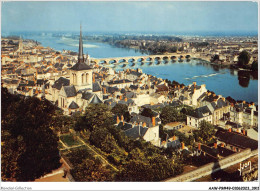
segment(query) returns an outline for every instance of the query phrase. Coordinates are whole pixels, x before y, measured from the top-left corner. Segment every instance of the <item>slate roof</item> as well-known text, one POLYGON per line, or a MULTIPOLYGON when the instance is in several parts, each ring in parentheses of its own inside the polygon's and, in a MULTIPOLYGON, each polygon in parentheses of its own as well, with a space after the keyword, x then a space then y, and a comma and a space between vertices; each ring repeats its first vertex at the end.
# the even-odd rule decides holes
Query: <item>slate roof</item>
POLYGON ((93 92, 102 91, 101 86, 98 82, 95 82, 92 84, 93 88, 92 87, 93 92))
POLYGON ((123 122, 119 122, 118 126, 117 127, 121 130, 125 131, 132 128, 132 124, 128 123, 123 124, 123 122))
POLYGON ((94 104, 103 103, 100 99, 95 93, 90 103, 94 104))
MULTIPOLYGON (((138 115, 134 115, 130 120, 130 123, 136 123, 134 122, 138 123, 142 122, 143 123, 145 122, 147 127, 151 127, 153 126, 152 124, 152 120, 151 118, 140 115, 136 114, 138 115)), ((155 125, 158 125, 160 120, 159 118, 156 118, 155 123, 155 125)))
POLYGON ((137 98, 136 93, 132 92, 126 92, 125 95, 127 98, 137 98))
POLYGON ((78 109, 79 108, 78 104, 73 101, 72 101, 70 105, 69 104, 69 109, 78 109))
MULTIPOLYGON (((112 94, 117 91, 118 91, 120 90, 116 87, 112 87, 106 86, 105 89, 106 87, 106 92, 112 94)), ((103 87, 104 87, 104 86, 103 85, 103 87)))
POLYGON ((179 149, 181 146, 181 144, 178 138, 177 140, 173 141, 168 141, 167 144, 167 148, 170 147, 174 148, 175 149, 179 149))
POLYGON ((133 82, 127 79, 122 79, 124 80, 116 80, 108 82, 108 84, 117 84, 128 83, 133 82))
POLYGON ((74 85, 70 86, 64 86, 64 90, 65 92, 67 97, 73 97, 77 95, 77 93, 74 85))
POLYGON ((205 114, 209 113, 209 115, 212 115, 212 113, 208 107, 207 105, 196 109, 192 112, 191 112, 190 116, 197 118, 197 119, 205 117, 206 116, 203 116, 203 114, 206 115, 205 114))
POLYGON ((70 80, 66 78, 62 77, 59 78, 59 79, 55 81, 53 86, 52 87, 57 89, 60 90, 62 86, 69 86, 70 84, 70 80))
POLYGON ((69 69, 78 71, 83 70, 89 70, 93 68, 91 66, 86 64, 87 63, 77 62, 74 66, 69 69))
POLYGON ((134 139, 136 139, 140 137, 143 137, 147 131, 149 129, 146 127, 138 126, 134 126, 134 127, 125 131, 126 136, 130 137, 134 139))
POLYGON ((258 148, 258 141, 252 139, 246 136, 244 136, 240 134, 233 132, 229 132, 225 130, 219 129, 216 134, 215 136, 220 140, 226 143, 237 146, 243 148, 252 148, 250 149, 254 150, 258 148))
POLYGON ((138 88, 138 86, 136 85, 130 85, 130 87, 129 88, 133 90, 137 90, 138 88))
POLYGON ((93 97, 94 94, 90 92, 83 92, 82 95, 82 99, 89 100, 93 97))
POLYGON ((139 77, 144 73, 140 73, 136 71, 130 71, 131 76, 132 75, 136 75, 135 76, 139 77))

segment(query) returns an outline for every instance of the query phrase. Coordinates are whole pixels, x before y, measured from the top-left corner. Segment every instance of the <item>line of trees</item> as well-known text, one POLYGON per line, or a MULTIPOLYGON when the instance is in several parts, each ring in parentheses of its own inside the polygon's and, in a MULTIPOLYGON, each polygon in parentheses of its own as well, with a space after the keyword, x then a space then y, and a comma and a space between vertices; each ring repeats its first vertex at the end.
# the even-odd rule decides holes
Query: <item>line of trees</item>
POLYGON ((59 161, 60 159, 58 147, 58 138, 55 133, 51 130, 52 118, 55 113, 56 107, 47 100, 40 100, 34 97, 28 97, 30 98, 10 94, 7 89, 2 87, 1 90, 1 113, 2 117, 1 124, 1 176, 3 181, 31 181, 44 175, 59 167, 61 165, 59 161))

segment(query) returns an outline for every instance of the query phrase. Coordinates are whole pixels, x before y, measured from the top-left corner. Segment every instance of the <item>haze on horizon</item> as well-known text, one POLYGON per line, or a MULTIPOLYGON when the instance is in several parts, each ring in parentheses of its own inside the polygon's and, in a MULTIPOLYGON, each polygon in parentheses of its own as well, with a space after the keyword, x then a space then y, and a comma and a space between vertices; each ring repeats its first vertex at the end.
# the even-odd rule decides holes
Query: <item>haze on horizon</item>
POLYGON ((66 1, 54 2, 50 1, 40 2, 33 2, 27 1, 25 2, 2 2, 1 19, 1 32, 30 31, 79 31, 80 21, 83 27, 83 31, 116 32, 133 32, 137 31, 148 32, 194 32, 198 31, 213 32, 232 32, 257 33, 258 29, 258 6, 257 2, 243 2, 239 1, 227 2, 177 2, 173 1, 163 2, 99 2, 84 1, 78 2, 66 1))

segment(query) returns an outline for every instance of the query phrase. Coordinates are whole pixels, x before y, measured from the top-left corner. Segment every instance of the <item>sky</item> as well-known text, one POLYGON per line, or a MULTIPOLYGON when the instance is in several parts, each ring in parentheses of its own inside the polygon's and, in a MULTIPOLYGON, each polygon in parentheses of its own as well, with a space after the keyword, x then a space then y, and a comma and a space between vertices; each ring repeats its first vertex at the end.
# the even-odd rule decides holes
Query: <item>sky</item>
POLYGON ((214 31, 225 32, 235 31, 244 32, 257 32, 258 28, 258 4, 255 2, 243 2, 239 1, 227 2, 220 1, 212 2, 208 1, 186 2, 176 2, 172 1, 158 2, 151 1, 145 2, 136 2, 130 1, 122 2, 78 1, 80 2, 62 1, 57 2, 45 1, 42 2, 28 1, 22 2, 2 2, 1 7, 1 28, 2 32, 26 31, 78 31, 81 21, 83 30, 84 31, 115 32, 133 32, 137 31, 148 32, 185 32, 205 31, 210 32, 214 31))

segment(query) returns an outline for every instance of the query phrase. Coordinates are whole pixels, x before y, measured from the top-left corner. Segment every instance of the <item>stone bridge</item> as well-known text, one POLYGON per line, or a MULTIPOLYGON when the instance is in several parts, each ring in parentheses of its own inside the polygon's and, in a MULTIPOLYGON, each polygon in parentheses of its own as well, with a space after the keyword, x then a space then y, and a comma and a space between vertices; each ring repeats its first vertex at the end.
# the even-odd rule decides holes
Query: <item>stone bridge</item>
POLYGON ((146 62, 158 60, 158 61, 163 60, 186 59, 186 56, 191 58, 192 57, 196 57, 197 55, 190 53, 176 53, 174 54, 155 55, 144 55, 138 56, 124 57, 106 58, 92 58, 91 61, 97 64, 116 64, 134 62, 141 61, 146 62))

